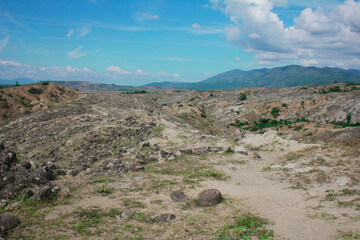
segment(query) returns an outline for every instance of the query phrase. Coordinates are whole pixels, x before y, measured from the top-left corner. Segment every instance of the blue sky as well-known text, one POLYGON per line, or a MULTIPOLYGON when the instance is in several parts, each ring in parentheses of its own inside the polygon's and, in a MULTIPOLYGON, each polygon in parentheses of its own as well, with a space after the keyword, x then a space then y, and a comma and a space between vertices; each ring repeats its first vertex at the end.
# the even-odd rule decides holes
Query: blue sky
POLYGON ((39 80, 85 80, 126 85, 140 85, 155 81, 200 81, 218 73, 238 68, 245 70, 294 64, 351 68, 360 68, 360 5, 358 1, 320 0, 186 0, 63 0, 1 0, 0 5, 0 78, 9 79, 20 77, 27 77, 39 80))

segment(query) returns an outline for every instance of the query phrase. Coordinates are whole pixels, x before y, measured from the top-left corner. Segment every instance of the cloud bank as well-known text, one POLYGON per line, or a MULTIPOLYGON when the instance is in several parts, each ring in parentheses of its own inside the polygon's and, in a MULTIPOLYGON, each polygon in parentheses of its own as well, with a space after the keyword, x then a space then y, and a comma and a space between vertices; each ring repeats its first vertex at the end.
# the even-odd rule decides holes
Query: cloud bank
POLYGON ((255 53, 255 59, 262 65, 274 65, 288 63, 295 60, 299 63, 310 64, 321 66, 335 66, 349 68, 360 68, 360 3, 353 0, 348 0, 332 9, 330 12, 326 12, 320 8, 315 9, 309 8, 304 9, 298 17, 294 20, 295 24, 289 27, 285 27, 283 22, 274 11, 275 6, 281 7, 287 5, 287 1, 282 0, 211 0, 213 9, 219 9, 228 16, 233 24, 225 28, 225 34, 227 39, 230 43, 243 48, 247 51, 255 53))
POLYGON ((71 66, 61 67, 57 66, 45 67, 37 67, 8 60, 0 59, 0 78, 5 79, 11 79, 27 77, 36 80, 41 80, 80 81, 90 81, 108 83, 114 83, 122 85, 141 85, 156 81, 172 81, 181 79, 181 74, 175 73, 171 74, 164 71, 160 71, 154 75, 141 69, 137 69, 135 72, 128 71, 118 66, 112 65, 105 68, 105 72, 98 72, 86 67, 82 68, 78 68, 71 66))

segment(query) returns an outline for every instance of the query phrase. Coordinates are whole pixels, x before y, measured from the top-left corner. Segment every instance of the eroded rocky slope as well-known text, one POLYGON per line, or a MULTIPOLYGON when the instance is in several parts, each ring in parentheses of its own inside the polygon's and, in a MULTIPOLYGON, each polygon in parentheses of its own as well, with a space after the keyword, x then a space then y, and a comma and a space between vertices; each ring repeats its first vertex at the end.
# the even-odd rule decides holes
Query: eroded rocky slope
POLYGON ((360 178, 358 142, 358 127, 341 128, 331 122, 347 121, 347 115, 351 111, 351 125, 359 121, 359 90, 343 91, 345 84, 338 84, 342 92, 322 93, 335 85, 320 86, 311 88, 257 89, 214 92, 181 91, 147 94, 94 93, 70 102, 18 117, 1 125, 0 134, 4 146, 1 150, 1 162, 2 189, 15 189, 12 196, 2 196, 2 213, 11 213, 21 222, 19 227, 1 230, 8 239, 45 239, 50 235, 55 239, 239 239, 243 238, 306 239, 329 239, 359 237, 359 184, 360 178), (267 126, 257 129, 245 130, 261 119, 292 121, 289 125, 267 126), (280 109, 277 116, 271 113, 276 106, 280 109), (26 180, 19 177, 19 170, 27 176, 26 180), (246 95, 246 99, 239 99, 242 93, 246 95), (299 117, 307 121, 296 121, 299 117), (247 121, 248 125, 238 124, 247 121))

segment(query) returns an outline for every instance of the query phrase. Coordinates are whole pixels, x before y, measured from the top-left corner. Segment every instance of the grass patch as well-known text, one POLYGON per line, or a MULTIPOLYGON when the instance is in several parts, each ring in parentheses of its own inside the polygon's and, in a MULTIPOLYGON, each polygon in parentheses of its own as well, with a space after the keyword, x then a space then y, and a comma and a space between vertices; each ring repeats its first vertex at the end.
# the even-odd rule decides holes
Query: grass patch
POLYGON ((110 194, 114 192, 114 189, 110 186, 106 184, 103 185, 98 187, 96 187, 96 191, 99 193, 103 194, 107 195, 105 194, 110 194))
POLYGON ((245 213, 244 215, 236 217, 235 218, 233 223, 225 225, 221 227, 215 232, 215 236, 213 240, 220 240, 251 239, 271 239, 274 235, 273 231, 266 229, 266 225, 268 224, 268 220, 253 215, 250 213, 245 213))
POLYGON ((93 229, 96 229, 96 234, 100 233, 102 231, 99 227, 99 225, 104 223, 104 217, 115 218, 123 213, 122 212, 122 211, 117 209, 103 210, 97 207, 92 207, 90 208, 86 208, 88 209, 81 208, 74 212, 74 214, 77 218, 77 220, 75 224, 73 224, 73 229, 78 233, 81 235, 85 235, 87 236, 92 235, 94 234, 93 229))

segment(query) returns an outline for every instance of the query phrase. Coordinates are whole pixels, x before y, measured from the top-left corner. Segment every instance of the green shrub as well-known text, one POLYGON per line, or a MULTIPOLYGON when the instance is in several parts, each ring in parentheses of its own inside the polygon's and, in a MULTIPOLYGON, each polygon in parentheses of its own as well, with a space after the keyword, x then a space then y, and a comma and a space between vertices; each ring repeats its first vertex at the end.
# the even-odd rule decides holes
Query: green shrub
POLYGON ((347 113, 346 120, 347 118, 347 123, 350 124, 352 115, 351 113, 347 113))
POLYGON ((242 101, 247 99, 247 95, 243 93, 242 94, 241 93, 238 99, 238 100, 242 101))
POLYGON ((215 233, 216 237, 214 239, 218 240, 243 239, 271 239, 274 235, 273 231, 266 229, 266 225, 268 224, 268 220, 253 215, 249 213, 247 213, 242 216, 236 217, 232 224, 225 225, 219 228, 215 233))
POLYGON ((42 89, 34 88, 33 87, 31 88, 27 91, 31 94, 41 94, 43 92, 42 89))
POLYGON ((341 92, 341 88, 338 86, 333 86, 335 87, 331 87, 329 90, 329 92, 341 92))
POLYGON ((276 107, 275 107, 273 108, 272 108, 271 113, 275 119, 276 118, 279 116, 280 116, 280 108, 276 107))
POLYGON ((49 82, 47 81, 45 81, 40 83, 44 86, 45 86, 49 84, 49 82))

